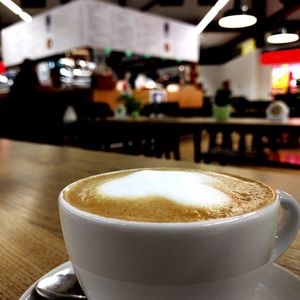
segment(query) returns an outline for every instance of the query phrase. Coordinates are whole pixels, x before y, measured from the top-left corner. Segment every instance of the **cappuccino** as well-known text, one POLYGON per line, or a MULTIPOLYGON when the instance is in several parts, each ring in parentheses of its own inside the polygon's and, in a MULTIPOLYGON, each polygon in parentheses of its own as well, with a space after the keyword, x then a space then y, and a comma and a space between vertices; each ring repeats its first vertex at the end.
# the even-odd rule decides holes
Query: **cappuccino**
POLYGON ((276 199, 276 192, 271 188, 263 183, 242 177, 212 172, 203 172, 195 170, 167 169, 139 169, 98 175, 81 180, 69 186, 64 193, 65 200, 78 209, 105 217, 131 221, 150 222, 190 222, 236 216, 255 211, 268 205, 276 199))

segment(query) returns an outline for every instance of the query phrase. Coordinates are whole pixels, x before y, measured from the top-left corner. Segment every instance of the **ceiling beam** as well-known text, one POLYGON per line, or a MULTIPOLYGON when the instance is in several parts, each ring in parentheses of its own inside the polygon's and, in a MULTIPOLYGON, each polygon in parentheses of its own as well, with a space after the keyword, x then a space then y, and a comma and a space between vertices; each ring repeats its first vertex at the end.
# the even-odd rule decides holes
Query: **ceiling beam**
POLYGON ((118 0, 118 3, 119 5, 124 7, 127 6, 127 0, 118 0))
MULTIPOLYGON (((267 4, 267 0, 257 1, 252 0, 252 10, 257 18, 257 23, 256 28, 258 29, 262 27, 263 27, 263 23, 266 18, 267 4)), ((255 32, 254 39, 255 37, 257 47, 263 47, 265 43, 265 32, 262 30, 258 30, 255 32)))
POLYGON ((139 9, 142 11, 147 11, 149 10, 156 5, 159 4, 159 0, 151 0, 148 2, 139 9))
POLYGON ((286 22, 286 18, 290 15, 300 10, 300 4, 299 0, 289 0, 284 6, 283 8, 272 15, 265 20, 264 25, 266 29, 271 30, 275 28, 286 22))
POLYGON ((200 64, 203 65, 216 65, 223 64, 235 57, 236 57, 241 54, 241 50, 238 48, 231 49, 226 47, 226 48, 222 46, 216 46, 218 47, 213 47, 205 49, 201 49, 200 54, 200 64))
POLYGON ((284 4, 284 8, 283 10, 284 10, 286 15, 289 15, 299 10, 300 8, 300 4, 299 0, 286 0, 284 4))
POLYGON ((4 23, 0 22, 0 30, 4 29, 4 28, 9 26, 12 24, 8 23, 4 23))
POLYGON ((217 2, 214 0, 198 0, 198 5, 201 6, 212 6, 217 2))
POLYGON ((296 31, 300 30, 300 20, 289 20, 285 22, 286 25, 289 29, 294 30, 298 30, 296 31))
POLYGON ((184 0, 159 0, 159 4, 163 7, 177 6, 181 6, 184 5, 184 0))

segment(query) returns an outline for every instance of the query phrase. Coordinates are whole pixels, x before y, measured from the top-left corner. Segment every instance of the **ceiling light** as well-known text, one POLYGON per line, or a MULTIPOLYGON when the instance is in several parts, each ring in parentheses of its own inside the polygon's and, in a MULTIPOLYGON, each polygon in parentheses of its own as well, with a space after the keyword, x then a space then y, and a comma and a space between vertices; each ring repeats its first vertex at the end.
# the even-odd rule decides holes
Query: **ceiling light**
POLYGON ((225 7, 225 5, 231 0, 218 0, 216 3, 209 11, 199 23, 196 27, 195 31, 196 30, 198 34, 202 33, 207 26, 215 17, 219 12, 219 11, 225 7))
POLYGON ((27 13, 23 11, 21 7, 19 7, 16 3, 11 0, 0 0, 0 4, 1 3, 4 5, 14 13, 17 15, 26 22, 30 22, 32 21, 32 17, 27 13))
POLYGON ((292 32, 288 32, 288 30, 284 27, 281 28, 267 37, 267 42, 271 44, 282 44, 295 42, 299 40, 299 35, 296 33, 292 32))
POLYGON ((19 16, 22 20, 26 22, 30 22, 32 21, 32 17, 27 13, 24 11, 22 11, 19 15, 19 16))
POLYGON ((234 7, 233 9, 227 11, 224 15, 218 22, 221 27, 228 28, 241 28, 248 27, 253 25, 257 22, 257 18, 253 15, 250 12, 247 5, 241 5, 241 1, 239 0, 235 0, 234 7))
POLYGON ((22 12, 22 9, 15 3, 11 0, 0 0, 0 2, 13 12, 18 15, 22 12))

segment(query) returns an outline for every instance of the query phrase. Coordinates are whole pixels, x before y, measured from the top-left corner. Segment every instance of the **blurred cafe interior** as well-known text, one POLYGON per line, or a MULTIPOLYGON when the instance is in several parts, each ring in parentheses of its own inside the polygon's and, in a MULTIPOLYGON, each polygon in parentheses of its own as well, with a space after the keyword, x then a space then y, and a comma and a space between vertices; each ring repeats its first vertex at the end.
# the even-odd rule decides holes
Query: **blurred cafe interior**
POLYGON ((297 0, 275 0, 253 1, 249 0, 211 1, 170 1, 166 0, 148 1, 68 1, 64 0, 22 1, 1 1, 0 122, 0 135, 5 138, 40 143, 71 146, 93 150, 101 150, 171 159, 222 164, 300 167, 299 137, 300 97, 300 49, 299 36, 300 8, 297 0))
MULTIPOLYGON (((0 0, 0 224, 1 228, 0 241, 0 299, 6 300, 19 299, 24 300, 39 299, 29 287, 40 277, 69 259, 64 243, 59 218, 57 196, 64 187, 78 179, 100 173, 129 169, 158 167, 197 169, 229 173, 256 179, 293 195, 300 202, 300 136, 300 0, 19 0, 0 0)), ((254 299, 299 299, 300 253, 300 234, 286 252, 275 262, 284 267, 272 264, 260 287, 266 287, 264 296, 254 299)), ((250 251, 260 249, 254 244, 250 251)))

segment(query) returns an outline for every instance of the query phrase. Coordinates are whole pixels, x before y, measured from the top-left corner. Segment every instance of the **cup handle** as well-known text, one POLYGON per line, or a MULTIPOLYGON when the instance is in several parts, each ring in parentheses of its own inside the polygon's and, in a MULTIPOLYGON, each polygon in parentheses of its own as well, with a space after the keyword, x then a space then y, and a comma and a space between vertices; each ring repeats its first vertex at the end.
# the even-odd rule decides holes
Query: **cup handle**
POLYGON ((281 191, 277 191, 280 203, 281 209, 282 214, 280 216, 279 225, 277 229, 275 247, 272 254, 271 258, 271 262, 275 261, 279 256, 283 254, 295 238, 300 225, 300 206, 296 200, 292 196, 285 192, 281 191))

